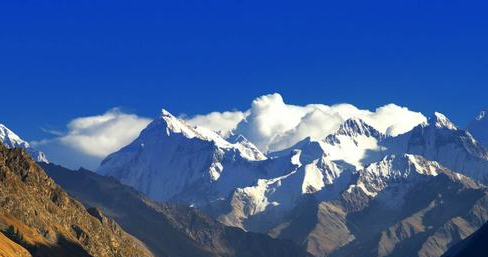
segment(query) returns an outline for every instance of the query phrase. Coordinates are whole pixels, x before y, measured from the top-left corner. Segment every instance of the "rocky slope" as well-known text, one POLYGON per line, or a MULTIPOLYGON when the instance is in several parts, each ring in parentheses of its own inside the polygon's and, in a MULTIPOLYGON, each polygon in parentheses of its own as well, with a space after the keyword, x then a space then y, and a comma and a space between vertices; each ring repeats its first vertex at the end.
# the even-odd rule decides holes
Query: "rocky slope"
POLYGON ((45 174, 43 170, 21 149, 10 150, 0 144, 0 228, 5 236, 27 250, 34 256, 92 256, 96 257, 153 256, 142 244, 127 234, 112 220, 106 217, 96 209, 87 209, 77 201, 70 197, 67 193, 45 174))
POLYGON ((32 257, 30 253, 24 248, 7 237, 2 233, 0 233, 0 256, 5 257, 32 257))
POLYGON ((334 256, 369 256, 439 256, 451 246, 477 229, 487 220, 488 189, 463 176, 452 172, 433 162, 429 162, 418 156, 405 155, 407 156, 388 156, 381 161, 370 165, 363 171, 359 173, 355 182, 336 199, 323 201, 316 196, 301 204, 284 220, 269 232, 273 236, 292 239, 307 246, 308 250, 317 256, 329 255, 334 256))
POLYGON ((236 228, 226 227, 196 209, 172 204, 158 204, 150 200, 132 188, 121 184, 115 179, 98 175, 92 172, 85 170, 72 171, 62 167, 51 164, 41 164, 49 175, 72 195, 87 205, 95 206, 113 217, 123 228, 146 244, 157 256, 186 257, 210 256, 228 257, 235 256, 239 257, 254 256, 272 257, 276 256, 284 257, 288 256, 293 257, 308 256, 306 252, 296 246, 293 242, 286 240, 276 240, 264 235, 246 232, 236 228))

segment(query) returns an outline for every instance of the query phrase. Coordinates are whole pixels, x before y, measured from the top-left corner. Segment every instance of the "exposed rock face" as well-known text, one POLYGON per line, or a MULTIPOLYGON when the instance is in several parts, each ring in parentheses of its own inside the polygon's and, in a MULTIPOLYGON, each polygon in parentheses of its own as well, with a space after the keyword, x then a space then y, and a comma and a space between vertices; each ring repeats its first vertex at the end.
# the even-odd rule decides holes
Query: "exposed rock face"
POLYGON ((282 223, 270 231, 273 236, 292 239, 305 245, 310 252, 317 256, 329 255, 336 257, 370 256, 374 257, 393 256, 420 256, 424 257, 441 256, 449 247, 470 235, 488 220, 488 189, 466 177, 452 172, 433 162, 427 161, 421 157, 408 155, 404 157, 389 157, 380 162, 371 165, 360 174, 355 185, 344 191, 337 200, 321 202, 317 200, 316 204, 303 204, 282 223))
MULTIPOLYGON (((88 205, 95 206, 111 216, 128 232, 146 244, 157 256, 198 257, 252 257, 256 256, 269 257, 293 257, 310 256, 304 250, 295 245, 292 241, 273 239, 266 235, 247 232, 237 228, 227 227, 194 208, 180 206, 172 204, 159 204, 150 200, 132 188, 122 184, 113 178, 101 176, 92 172, 85 170, 72 171, 62 167, 51 164, 41 164, 50 176, 74 197, 88 205)), ((97 211, 94 216, 98 216, 97 211)))
POLYGON ((29 250, 33 256, 77 256, 112 257, 153 256, 150 252, 139 242, 124 232, 113 220, 106 218, 103 214, 93 215, 88 212, 82 204, 72 198, 50 178, 44 172, 23 150, 19 149, 10 150, 0 144, 0 227, 6 236, 10 230, 16 232, 9 234, 12 238, 16 239, 16 243, 29 250))

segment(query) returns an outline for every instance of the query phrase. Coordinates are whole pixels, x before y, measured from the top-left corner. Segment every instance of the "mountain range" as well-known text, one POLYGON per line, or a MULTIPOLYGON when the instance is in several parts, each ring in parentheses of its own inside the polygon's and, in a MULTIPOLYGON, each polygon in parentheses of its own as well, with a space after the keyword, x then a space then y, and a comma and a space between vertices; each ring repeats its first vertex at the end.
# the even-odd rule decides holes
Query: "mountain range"
POLYGON ((457 127, 442 114, 434 113, 428 121, 403 134, 391 136, 382 133, 359 118, 347 119, 336 132, 322 139, 306 138, 288 149, 264 154, 242 136, 226 138, 204 128, 192 126, 164 110, 161 117, 153 121, 132 143, 107 157, 96 172, 103 175, 112 176, 144 193, 156 201, 167 201, 197 207, 207 212, 226 225, 238 227, 248 231, 266 233, 277 238, 292 239, 316 256, 349 256, 361 251, 367 256, 439 256, 451 246, 483 225, 487 218, 484 207, 488 165, 488 151, 469 132, 457 127), (429 221, 433 215, 448 207, 445 202, 457 211, 447 212, 441 220, 429 221), (419 190, 427 186, 433 190, 428 192, 419 190), (447 231, 446 227, 456 227, 447 231))
MULTIPOLYGON (((307 137, 289 147, 272 152, 262 152, 255 146, 261 142, 252 142, 233 131, 224 135, 199 126, 194 126, 163 109, 160 117, 149 124, 133 142, 106 157, 95 173, 83 169, 72 171, 54 164, 49 164, 46 158, 5 127, 2 141, 9 148, 22 148, 34 158, 53 180, 84 206, 86 211, 112 221, 122 231, 134 237, 141 251, 160 256, 324 256, 342 257, 351 256, 440 256, 460 252, 461 246, 467 245, 488 220, 488 152, 487 147, 488 123, 483 112, 464 129, 458 127, 442 114, 436 112, 426 121, 401 134, 391 135, 358 117, 349 118, 334 132, 323 138, 307 137)), ((14 244, 7 242, 9 249, 16 249, 14 244)))
POLYGON ((102 176, 84 169, 72 171, 56 164, 40 164, 51 178, 74 197, 87 206, 95 207, 108 214, 112 214, 113 218, 123 229, 143 242, 156 256, 205 257, 226 257, 235 256, 250 257, 254 256, 271 257, 276 256, 305 257, 310 255, 289 240, 277 240, 263 234, 249 233, 237 228, 225 226, 197 209, 181 205, 157 203, 151 200, 131 187, 122 184, 113 178, 102 176))

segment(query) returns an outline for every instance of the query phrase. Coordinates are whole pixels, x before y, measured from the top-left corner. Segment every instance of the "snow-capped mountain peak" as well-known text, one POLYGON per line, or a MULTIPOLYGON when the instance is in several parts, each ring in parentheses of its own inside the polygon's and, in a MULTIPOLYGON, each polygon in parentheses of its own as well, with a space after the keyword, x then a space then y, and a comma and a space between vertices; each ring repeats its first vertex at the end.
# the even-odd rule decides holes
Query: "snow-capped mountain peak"
POLYGON ((434 112, 433 116, 428 120, 428 124, 431 125, 433 125, 438 128, 446 128, 450 130, 457 130, 458 128, 443 114, 438 112, 434 112))
MULTIPOLYGON (((380 161, 370 164, 362 171, 360 171, 360 176, 356 185, 352 185, 352 187, 360 186, 367 195, 374 196, 385 188, 393 183, 402 183, 423 176, 437 176, 441 171, 442 167, 436 162, 428 161, 420 156, 408 154, 404 154, 400 155, 387 155, 380 161)), ((408 186, 408 183, 403 185, 408 186)))
POLYGON ((325 149, 326 145, 324 141, 312 138, 313 137, 307 137, 294 145, 288 148, 281 151, 276 152, 268 153, 269 156, 274 158, 279 157, 290 155, 294 155, 299 150, 301 158, 308 156, 306 161, 302 159, 301 162, 306 162, 317 159, 324 155, 327 155, 325 149))
POLYGON ((166 131, 166 135, 170 135, 170 133, 180 133, 185 136, 185 137, 190 138, 198 137, 204 139, 209 139, 204 137, 204 135, 200 135, 196 129, 182 120, 177 118, 171 114, 171 113, 164 109, 162 109, 161 113, 161 117, 158 123, 158 120, 155 121, 157 126, 164 126, 166 131))
POLYGON ((168 136, 173 133, 178 133, 190 139, 195 138, 215 143, 217 147, 228 149, 234 148, 239 150, 242 157, 251 160, 263 160, 267 157, 259 151, 256 147, 243 136, 238 136, 234 142, 232 143, 222 138, 219 134, 204 127, 193 126, 178 118, 165 109, 162 109, 160 119, 153 122, 156 126, 161 127, 157 130, 164 128, 168 136))
POLYGON ((377 138, 381 136, 381 133, 373 127, 368 124, 361 119, 357 118, 352 118, 348 119, 343 123, 341 125, 336 133, 336 134, 354 137, 359 135, 363 135, 369 137, 375 137, 377 138))
POLYGON ((299 157, 296 157, 300 164, 307 164, 313 162, 313 161, 321 158, 327 156, 327 154, 325 148, 326 147, 325 143, 321 140, 314 139, 310 137, 308 137, 298 143, 290 149, 293 149, 294 151, 299 150, 299 155, 296 155, 299 157))
POLYGON ((161 111, 161 115, 164 116, 173 116, 171 113, 164 108, 162 108, 161 111))
POLYGON ((24 141, 13 132, 5 126, 2 124, 0 124, 0 139, 4 145, 5 145, 10 148, 18 147, 23 146, 28 146, 28 143, 24 141))
POLYGON ((166 132, 168 136, 172 133, 178 133, 188 138, 197 138, 208 141, 213 141, 220 144, 225 144, 229 143, 224 140, 216 133, 205 128, 193 126, 178 118, 174 116, 164 108, 161 112, 161 118, 158 120, 156 120, 152 123, 160 128, 165 128, 166 132))
POLYGON ((386 136, 371 126, 360 119, 355 118, 346 120, 340 127, 337 132, 326 137, 323 141, 326 145, 324 148, 328 156, 333 160, 341 160, 360 168, 369 163, 371 158, 376 159, 377 153, 381 153, 383 149, 380 143, 386 136))
POLYGON ((11 148, 21 148, 25 150, 35 161, 48 163, 49 162, 45 154, 31 147, 29 143, 23 140, 16 134, 4 125, 0 123, 0 142, 4 144, 6 147, 11 148))
POLYGON ((488 174, 486 170, 488 166, 488 150, 484 147, 467 131, 458 128, 443 115, 439 113, 435 113, 429 120, 427 124, 423 124, 416 127, 411 131, 403 135, 398 136, 398 138, 392 138, 392 141, 399 142, 406 140, 405 148, 401 149, 401 147, 399 152, 405 152, 413 154, 420 155, 429 160, 436 161, 453 171, 458 172, 471 178, 486 183, 488 180, 488 174))
POLYGON ((250 157, 249 159, 260 160, 264 160, 268 158, 252 143, 246 138, 242 135, 237 135, 231 139, 227 139, 229 142, 235 145, 240 149, 242 153, 250 157))
MULTIPOLYGON (((192 126, 163 109, 160 117, 151 122, 132 143, 105 158, 98 170, 100 174, 113 176, 119 178, 122 182, 133 186, 157 200, 168 200, 178 195, 189 195, 185 190, 197 190, 200 186, 201 190, 215 183, 219 184, 216 190, 223 194, 227 195, 230 189, 254 178, 255 174, 242 171, 255 162, 267 159, 256 147, 244 138, 240 138, 238 142, 231 143, 212 131, 202 127, 192 126), (246 163, 234 176, 242 176, 237 179, 228 174, 233 172, 233 163, 246 163)), ((205 194, 199 195, 192 192, 191 199, 209 197, 205 194)))
POLYGON ((438 172, 441 167, 437 162, 432 161, 428 161, 424 158, 420 156, 409 154, 405 154, 404 156, 408 161, 409 164, 414 168, 415 172, 424 175, 432 176, 436 176, 440 173, 438 172))

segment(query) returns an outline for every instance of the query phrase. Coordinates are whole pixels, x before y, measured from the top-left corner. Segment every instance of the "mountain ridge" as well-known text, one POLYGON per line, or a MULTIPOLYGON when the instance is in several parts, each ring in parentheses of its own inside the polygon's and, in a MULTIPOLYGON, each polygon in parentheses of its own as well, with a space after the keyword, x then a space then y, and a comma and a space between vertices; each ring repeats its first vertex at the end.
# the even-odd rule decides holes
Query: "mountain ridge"
POLYGON ((171 204, 162 204, 154 202, 132 188, 121 184, 113 178, 105 177, 83 169, 74 171, 52 164, 41 164, 49 175, 72 195, 87 205, 92 205, 102 209, 106 213, 113 214, 115 219, 127 231, 141 240, 159 256, 198 257, 229 257, 233 256, 242 257, 260 256, 267 257, 278 256, 283 257, 288 256, 292 257, 307 256, 306 252, 295 246, 290 242, 272 239, 266 236, 242 231, 237 228, 226 227, 217 222, 195 208, 187 207, 171 204))
POLYGON ((150 257, 154 256, 140 242, 124 232, 113 220, 106 218, 104 214, 94 209, 88 209, 72 198, 50 178, 44 172, 23 149, 17 148, 11 150, 0 144, 0 227, 5 235, 10 235, 15 242, 31 252, 33 256, 73 256, 86 257, 90 256, 97 257, 114 257, 133 256, 150 257), (16 231, 13 235, 8 231, 16 231))
POLYGON ((47 158, 44 153, 39 151, 35 148, 31 147, 29 143, 23 140, 16 134, 11 130, 4 125, 0 123, 0 142, 4 145, 9 148, 21 148, 27 151, 32 158, 38 162, 44 162, 49 163, 48 159, 47 158))
MULTIPOLYGON (((443 192, 445 186, 480 192, 486 190, 475 186, 478 182, 470 182, 472 178, 482 182, 487 182, 484 170, 487 152, 469 133, 457 127, 442 114, 436 112, 428 121, 415 127, 411 131, 395 136, 386 136, 360 119, 354 118, 346 120, 336 132, 322 139, 306 138, 287 149, 269 154, 260 160, 252 160, 229 154, 225 146, 230 143, 220 137, 207 148, 192 144, 192 138, 184 137, 177 145, 185 151, 171 157, 173 161, 193 164, 201 159, 202 151, 208 151, 205 164, 194 170, 204 170, 203 178, 217 166, 219 175, 212 179, 196 180, 200 183, 184 185, 171 201, 192 205, 207 211, 226 225, 235 226, 251 231, 266 233, 278 238, 289 238, 304 246, 315 255, 334 254, 346 257, 351 249, 356 250, 360 241, 367 244, 374 253, 370 256, 383 256, 408 251, 413 254, 414 248, 404 245, 412 239, 408 237, 396 238, 388 236, 387 227, 381 226, 371 227, 379 241, 373 240, 351 227, 351 219, 365 226, 370 226, 350 217, 366 215, 363 210, 370 210, 372 205, 380 204, 387 213, 395 206, 416 205, 413 198, 420 199, 411 189, 426 183, 443 184, 433 191, 443 192), (296 229, 297 224, 308 224, 310 230, 296 229), (328 226, 337 226, 337 231, 330 231, 328 226), (387 242, 390 246, 376 246, 387 242), (311 215, 306 221, 302 215, 311 215), (447 168, 459 173, 452 173, 447 168)), ((416 225, 425 215, 445 206, 432 195, 431 202, 419 207, 422 211, 407 208, 404 218, 398 212, 390 225, 402 226, 411 222, 403 218, 416 220, 416 225)), ((452 238, 441 245, 433 246, 416 243, 417 251, 437 256, 458 239, 452 238)), ((457 218, 465 220, 465 230, 473 232, 480 224, 470 218, 458 218, 456 213, 451 213, 434 229, 440 229, 457 218)), ((432 240, 438 240, 440 234, 445 233, 456 237, 455 232, 440 232, 436 230, 421 228, 425 235, 422 240, 427 244, 432 240)), ((143 170, 135 166, 118 170, 103 163, 100 170, 112 169, 111 174, 131 173, 131 169, 143 170)), ((175 175, 166 178, 170 181, 183 178, 187 172, 174 166, 167 166, 175 175)), ((167 158, 164 151, 155 156, 138 155, 137 160, 143 159, 149 163, 158 163, 155 158, 167 158)), ((444 200, 454 205, 462 205, 455 192, 448 191, 444 200)), ((169 138, 154 149, 170 149, 174 146, 169 138)), ((166 169, 159 169, 151 178, 155 180, 163 180, 166 169)), ((471 204, 478 206, 475 195, 470 195, 471 204)), ((144 186, 133 181, 132 185, 144 191, 144 186)), ((471 211, 470 206, 462 207, 463 214, 471 211)), ((476 219, 485 220, 484 213, 476 219)), ((126 158, 121 151, 119 158, 126 158)), ((163 126, 162 134, 167 137, 163 126)))

